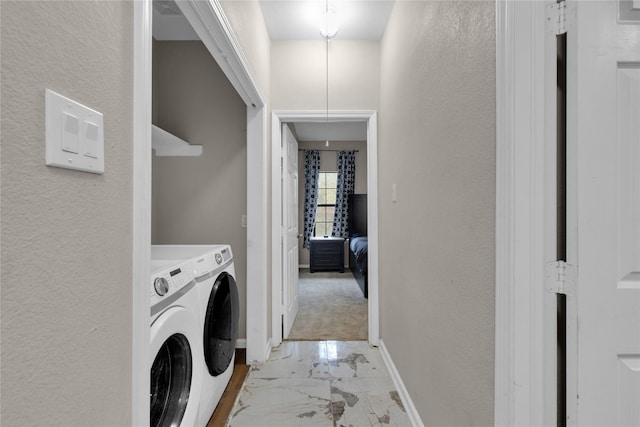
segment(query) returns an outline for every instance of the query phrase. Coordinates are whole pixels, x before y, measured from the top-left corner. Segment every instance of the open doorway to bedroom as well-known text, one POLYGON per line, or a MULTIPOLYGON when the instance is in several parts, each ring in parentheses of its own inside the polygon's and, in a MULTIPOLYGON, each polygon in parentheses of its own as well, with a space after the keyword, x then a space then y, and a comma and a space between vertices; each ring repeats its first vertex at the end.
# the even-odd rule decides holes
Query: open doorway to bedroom
POLYGON ((273 239, 273 345, 278 345, 283 339, 298 340, 366 340, 375 345, 378 339, 377 263, 370 261, 377 258, 377 163, 377 128, 375 111, 330 113, 330 121, 326 122, 326 112, 274 112, 272 117, 273 165, 273 232, 277 235, 287 228, 282 225, 291 209, 288 199, 297 203, 296 214, 298 252, 296 258, 296 286, 292 290, 289 260, 295 258, 283 250, 284 234, 282 239, 273 239), (368 260, 364 265, 374 265, 354 275, 356 259, 350 247, 354 236, 369 243, 368 260), (289 130, 295 139, 297 192, 295 197, 287 196, 287 181, 292 173, 288 153, 292 151, 291 143, 287 141, 289 130), (338 187, 339 176, 344 176, 345 163, 354 170, 350 189, 346 195, 338 187), (309 155, 315 151, 315 182, 308 177, 309 155), (315 199, 309 204, 308 192, 309 182, 316 193, 315 199), (334 214, 337 209, 344 224, 334 224, 334 214), (289 310, 287 301, 293 302, 293 293, 297 299, 295 310, 289 310), (357 229, 351 224, 355 221, 353 213, 359 218, 357 229), (350 207, 357 201, 357 208, 350 207))
POLYGON ((299 251, 298 312, 288 336, 283 337, 289 340, 368 340, 368 306, 366 282, 366 263, 361 253, 358 264, 350 247, 354 237, 366 242, 367 192, 367 127, 365 122, 332 125, 330 144, 326 145, 326 124, 294 123, 290 124, 298 141, 298 197, 299 251))

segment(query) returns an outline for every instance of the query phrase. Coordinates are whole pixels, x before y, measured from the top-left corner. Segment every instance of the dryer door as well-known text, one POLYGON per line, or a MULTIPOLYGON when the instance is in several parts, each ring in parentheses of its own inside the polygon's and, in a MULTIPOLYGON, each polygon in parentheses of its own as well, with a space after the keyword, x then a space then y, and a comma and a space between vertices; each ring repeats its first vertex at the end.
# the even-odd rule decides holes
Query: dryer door
POLYGON ((160 315, 151 325, 151 347, 150 426, 169 426, 194 425, 198 408, 198 396, 202 382, 202 363, 198 356, 202 352, 197 319, 195 314, 181 307, 172 307, 160 315))
POLYGON ((239 302, 237 286, 234 277, 224 271, 217 278, 212 288, 205 315, 204 332, 204 352, 205 362, 209 372, 213 376, 218 376, 227 370, 235 353, 239 316, 239 302))

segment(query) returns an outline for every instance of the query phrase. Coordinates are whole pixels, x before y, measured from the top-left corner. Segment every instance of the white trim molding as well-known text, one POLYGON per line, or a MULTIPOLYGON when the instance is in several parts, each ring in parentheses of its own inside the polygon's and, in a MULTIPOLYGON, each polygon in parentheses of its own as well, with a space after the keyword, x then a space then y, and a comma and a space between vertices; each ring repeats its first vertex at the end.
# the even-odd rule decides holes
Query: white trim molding
POLYGON ((268 238, 267 234, 268 226, 267 221, 268 215, 267 192, 268 180, 267 167, 268 161, 267 144, 267 106, 258 108, 247 106, 247 273, 247 311, 246 315, 247 361, 266 361, 270 352, 268 329, 268 238))
POLYGON ((264 106, 265 102, 256 80, 252 75, 248 62, 233 32, 232 28, 225 15, 219 0, 202 1, 198 0, 188 0, 184 1, 177 1, 176 4, 192 26, 194 30, 247 106, 257 108, 264 106))
POLYGON ((132 426, 148 426, 150 414, 149 386, 150 382, 150 319, 149 314, 150 300, 148 288, 150 274, 151 214, 151 106, 152 88, 151 84, 152 56, 152 0, 143 0, 134 2, 134 58, 133 81, 134 88, 133 101, 133 244, 132 309, 132 426))
POLYGON ((133 255, 132 311, 132 360, 131 371, 132 393, 131 426, 149 426, 149 391, 151 362, 149 357, 151 342, 149 338, 149 277, 151 270, 151 198, 151 43, 152 7, 151 0, 142 0, 134 3, 133 70, 133 255))
POLYGON ((548 37, 545 31, 545 2, 510 0, 497 0, 496 5, 496 67, 497 113, 496 176, 496 277, 495 396, 494 421, 496 426, 531 425, 555 425, 556 407, 555 354, 556 350, 555 295, 544 290, 544 262, 553 258, 555 241, 554 203, 555 183, 553 165, 555 161, 553 133, 548 128, 554 126, 544 108, 554 104, 555 84, 548 81, 548 66, 550 60, 546 48, 548 37))
POLYGON ((379 342, 379 348, 383 359, 398 392, 406 412, 411 422, 413 427, 425 427, 407 389, 406 388, 398 371, 382 339, 379 342))
MULTIPOLYGON (((368 201, 369 263, 368 301, 369 323, 369 343, 377 346, 380 338, 379 317, 378 256, 378 199, 377 176, 377 112, 370 110, 356 110, 352 111, 328 111, 328 118, 330 122, 367 122, 367 170, 368 201)), ((272 344, 277 347, 282 341, 282 320, 281 291, 280 287, 274 285, 281 283, 282 263, 279 237, 281 233, 280 225, 282 197, 280 184, 281 180, 281 168, 280 164, 282 133, 282 123, 309 122, 325 122, 327 118, 327 111, 290 110, 274 110, 272 114, 272 179, 271 183, 272 199, 272 281, 273 285, 272 290, 272 344)))

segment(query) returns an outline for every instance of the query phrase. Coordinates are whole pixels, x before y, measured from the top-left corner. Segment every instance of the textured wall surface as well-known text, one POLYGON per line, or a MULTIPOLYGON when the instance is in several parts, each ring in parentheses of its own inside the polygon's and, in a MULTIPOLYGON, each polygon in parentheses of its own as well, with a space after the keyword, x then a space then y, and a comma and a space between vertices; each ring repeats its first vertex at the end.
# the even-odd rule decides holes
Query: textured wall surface
POLYGON ((133 4, 128 2, 1 1, 1 7, 1 159, 1 272, 2 425, 125 426, 131 423, 132 177, 132 136, 133 4), (105 174, 97 175, 45 166, 45 87, 99 111, 104 114, 105 174))
POLYGON ((246 228, 241 228, 241 216, 246 213, 247 193, 246 107, 203 44, 198 41, 154 42, 154 89, 156 125, 192 144, 203 146, 203 154, 199 157, 153 157, 153 180, 152 184, 154 229, 151 241, 156 244, 228 244, 232 247, 240 298, 240 313, 239 338, 246 338, 246 228))
POLYGON ((270 51, 271 41, 269 37, 267 29, 262 16, 262 12, 258 1, 219 0, 224 12, 230 24, 245 56, 253 78, 255 78, 260 90, 266 101, 269 99, 270 87, 270 51))
POLYGON ((396 1, 382 44, 379 129, 380 251, 381 325, 382 337, 425 424, 436 426, 493 425, 494 339, 495 116, 495 3, 479 1, 396 1), (397 204, 391 201, 392 184, 397 184, 397 204))
MULTIPOLYGON (((271 104, 273 109, 325 110, 327 95, 326 42, 321 41, 272 41, 271 64, 271 104)), ((329 43, 329 109, 335 110, 354 109, 378 109, 380 76, 380 46, 379 42, 335 40, 329 43)))

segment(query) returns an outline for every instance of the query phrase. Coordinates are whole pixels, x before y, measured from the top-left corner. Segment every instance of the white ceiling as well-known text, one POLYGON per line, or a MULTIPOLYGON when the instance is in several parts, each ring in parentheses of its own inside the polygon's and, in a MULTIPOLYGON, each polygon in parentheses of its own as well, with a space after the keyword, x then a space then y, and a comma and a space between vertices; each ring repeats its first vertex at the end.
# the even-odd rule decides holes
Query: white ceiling
MULTIPOLYGON (((272 40, 317 40, 322 39, 320 32, 320 23, 325 6, 325 2, 321 0, 259 0, 266 26, 272 40)), ((330 5, 335 8, 337 17, 339 22, 337 35, 332 39, 351 40, 381 40, 393 5, 393 0, 331 0, 330 5)), ((199 38, 173 0, 153 0, 153 35, 156 40, 198 40, 199 38)))
MULTIPOLYGON (((320 32, 320 25, 326 5, 324 0, 260 0, 260 4, 268 31, 272 40, 307 40, 322 39, 320 32)), ((335 9, 338 21, 338 32, 333 39, 352 40, 381 40, 393 5, 393 0, 330 0, 329 5, 335 9)))
POLYGON ((364 122, 346 122, 322 123, 318 122, 312 123, 294 123, 296 134, 299 141, 367 141, 367 124, 364 122))
MULTIPOLYGON (((327 4, 322 0, 259 0, 268 31, 272 40, 321 40, 319 20, 327 4)), ((338 32, 334 39, 353 40, 381 40, 393 5, 393 0, 331 0, 330 4, 335 7, 339 22, 338 32)), ((153 0, 153 35, 156 40, 164 41, 173 40, 200 40, 198 36, 173 0, 153 0)), ((296 132, 300 141, 322 141, 328 139, 332 141, 365 141, 367 137, 366 123, 340 122, 327 125, 323 123, 295 123, 296 132)))
POLYGON ((181 41, 190 40, 201 40, 198 36, 173 0, 153 0, 153 21, 152 30, 154 39, 162 41, 166 41, 177 40, 181 41))

